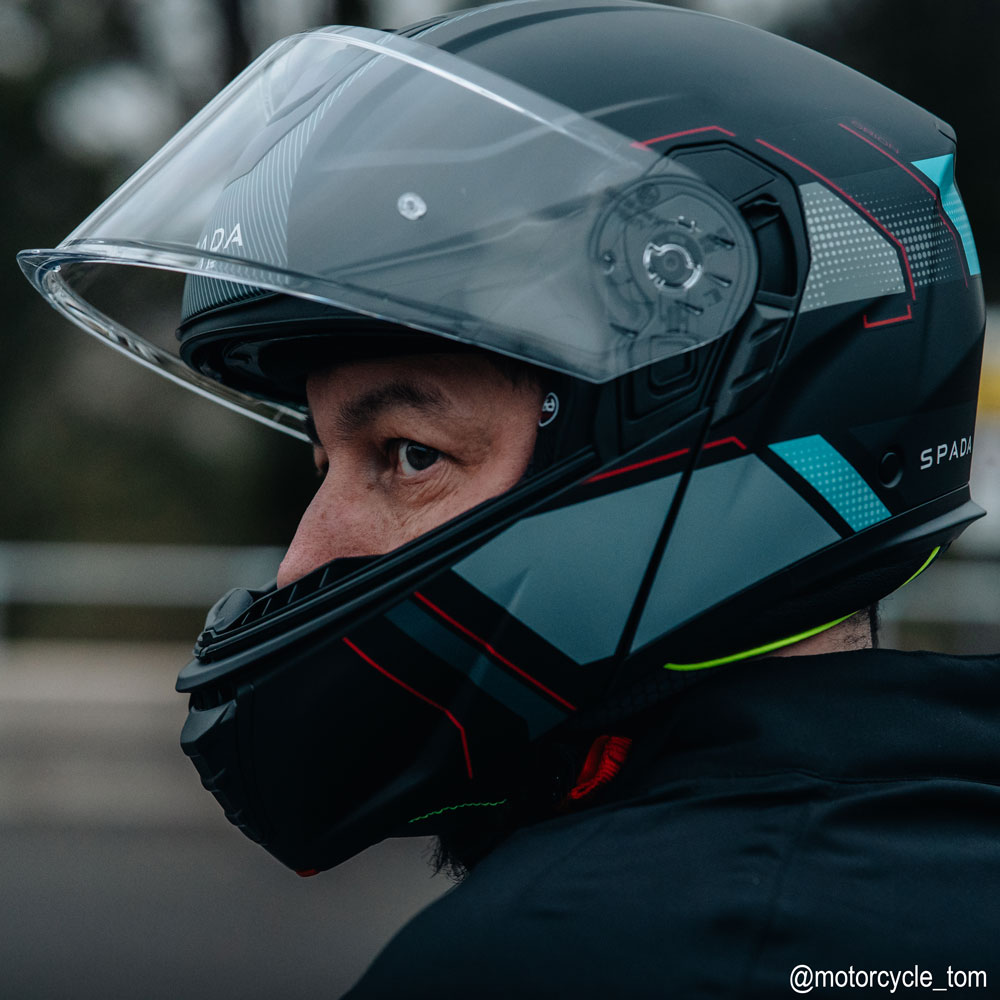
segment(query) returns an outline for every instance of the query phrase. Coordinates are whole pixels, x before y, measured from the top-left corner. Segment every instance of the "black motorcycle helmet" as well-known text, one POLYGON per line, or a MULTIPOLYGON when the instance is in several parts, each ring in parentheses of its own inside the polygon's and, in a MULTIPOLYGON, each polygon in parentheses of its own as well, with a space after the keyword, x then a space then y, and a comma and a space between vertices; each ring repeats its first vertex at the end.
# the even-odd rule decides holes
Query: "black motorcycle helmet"
POLYGON ((300 874, 330 867, 386 836, 436 832, 456 814, 490 808, 516 794, 526 760, 565 731, 649 704, 690 672, 748 659, 828 628, 901 586, 980 514, 967 491, 985 315, 976 250, 954 178, 955 136, 945 123, 867 78, 802 47, 739 23, 650 3, 516 0, 451 15, 393 34, 351 28, 322 29, 273 46, 56 250, 24 252, 20 263, 42 293, 74 321, 164 374, 304 437, 303 374, 332 360, 436 350, 484 350, 537 365, 548 392, 533 469, 514 489, 383 557, 336 560, 287 587, 234 591, 217 603, 177 688, 192 695, 182 744, 233 823, 300 874), (91 294, 95 272, 117 272, 117 285, 147 268, 185 275, 177 346, 171 351, 91 294))

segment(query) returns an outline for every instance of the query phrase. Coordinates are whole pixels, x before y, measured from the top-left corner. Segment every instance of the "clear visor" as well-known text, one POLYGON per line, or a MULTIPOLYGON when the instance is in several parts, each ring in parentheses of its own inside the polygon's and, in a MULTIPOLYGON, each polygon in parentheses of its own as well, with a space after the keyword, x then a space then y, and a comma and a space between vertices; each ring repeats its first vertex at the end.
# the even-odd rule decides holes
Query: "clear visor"
POLYGON ((303 417, 293 408, 249 396, 187 368, 178 356, 177 325, 262 290, 289 294, 489 349, 598 383, 714 340, 733 328, 753 294, 757 266, 752 237, 736 210, 688 171, 592 120, 433 46, 371 29, 332 27, 293 37, 273 45, 55 249, 23 251, 19 263, 41 293, 74 322, 170 377, 295 433, 303 417))

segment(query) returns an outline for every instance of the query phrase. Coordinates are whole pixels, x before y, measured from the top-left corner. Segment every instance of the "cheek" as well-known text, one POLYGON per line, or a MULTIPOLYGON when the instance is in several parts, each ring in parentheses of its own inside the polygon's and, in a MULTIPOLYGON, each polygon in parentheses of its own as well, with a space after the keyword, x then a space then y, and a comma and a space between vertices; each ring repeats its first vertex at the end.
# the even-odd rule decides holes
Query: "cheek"
POLYGON ((474 484, 474 488, 470 490, 471 504, 480 502, 503 493, 510 489, 520 481, 527 469, 533 453, 534 439, 533 434, 530 441, 518 442, 516 447, 508 448, 503 454, 474 484))
POLYGON ((541 412, 542 397, 541 388, 519 393, 513 404, 505 408, 496 425, 495 447, 494 451, 495 461, 491 464, 489 480, 495 494, 503 492, 515 485, 524 476, 533 455, 538 432, 538 422, 541 412))
POLYGON ((523 454, 505 454, 474 468, 448 467, 441 475, 419 486, 406 484, 385 503, 382 509, 381 529, 392 541, 392 548, 414 539, 449 521, 483 502, 504 492, 519 481, 532 453, 530 448, 523 454))
POLYGON ((349 492, 337 489, 328 474, 300 519, 292 547, 309 555, 309 559, 318 565, 337 557, 374 554, 380 551, 379 544, 381 512, 373 501, 373 493, 364 490, 349 492))
POLYGON ((408 485, 394 492, 386 501, 381 512, 381 531, 391 540, 390 549, 412 540, 453 518, 473 506, 479 501, 471 499, 470 481, 452 471, 452 474, 443 476, 437 481, 431 481, 418 488, 408 485))
POLYGON ((295 539, 303 549, 326 554, 324 561, 342 556, 382 554, 393 550, 455 516, 479 501, 468 499, 457 477, 450 476, 416 487, 401 488, 390 474, 364 474, 356 469, 350 477, 329 472, 302 518, 295 539))
POLYGON ((480 465, 458 471, 449 489, 442 489, 436 502, 430 502, 425 509, 415 512, 421 523, 421 531, 425 531, 511 489, 520 481, 527 469, 533 454, 537 429, 537 411, 532 405, 513 415, 522 419, 508 421, 506 426, 498 430, 488 459, 480 465))

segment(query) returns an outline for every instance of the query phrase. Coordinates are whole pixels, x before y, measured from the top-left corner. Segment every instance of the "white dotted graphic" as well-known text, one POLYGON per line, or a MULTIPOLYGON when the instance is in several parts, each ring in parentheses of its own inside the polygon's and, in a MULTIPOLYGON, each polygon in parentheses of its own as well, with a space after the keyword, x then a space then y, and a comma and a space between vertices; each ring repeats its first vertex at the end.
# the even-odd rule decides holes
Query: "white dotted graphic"
POLYGON ((959 235, 949 230, 942 220, 935 201, 925 192, 919 191, 911 198, 904 200, 866 191, 857 193, 857 197, 902 243, 907 253, 915 286, 919 287, 938 282, 961 279, 964 273, 958 251, 959 235))
POLYGON ((902 292, 907 288, 897 247, 843 199, 818 182, 800 186, 810 247, 810 265, 800 311, 805 312, 828 306, 902 292))
POLYGON ((853 530, 859 531, 888 517, 889 511, 868 484, 847 460, 821 436, 815 435, 771 445, 771 449, 824 497, 853 530))

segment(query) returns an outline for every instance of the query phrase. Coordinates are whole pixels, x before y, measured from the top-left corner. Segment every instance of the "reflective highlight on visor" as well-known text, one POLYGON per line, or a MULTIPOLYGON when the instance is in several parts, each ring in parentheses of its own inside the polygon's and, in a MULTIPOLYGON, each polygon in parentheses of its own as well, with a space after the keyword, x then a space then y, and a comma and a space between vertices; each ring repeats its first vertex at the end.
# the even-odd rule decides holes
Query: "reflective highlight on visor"
POLYGON ((22 252, 20 265, 41 293, 75 323, 172 379, 298 433, 302 416, 260 387, 243 388, 218 350, 210 363, 197 345, 218 340, 212 310, 270 293, 291 295, 518 358, 597 383, 716 340, 734 327, 751 301, 757 277, 756 247, 748 226, 731 203, 695 174, 610 129, 513 82, 417 40, 360 28, 324 28, 275 44, 56 248, 22 252), (141 270, 160 269, 187 275, 179 296, 149 311, 171 316, 198 371, 187 372, 170 337, 151 333, 149 317, 126 318, 118 311, 141 270), (101 280, 125 290, 123 295, 94 296, 101 280))

